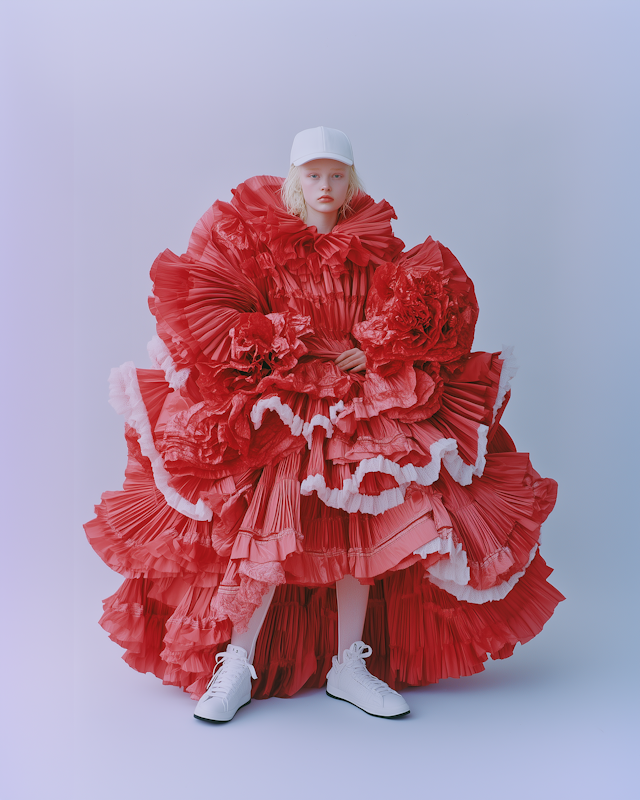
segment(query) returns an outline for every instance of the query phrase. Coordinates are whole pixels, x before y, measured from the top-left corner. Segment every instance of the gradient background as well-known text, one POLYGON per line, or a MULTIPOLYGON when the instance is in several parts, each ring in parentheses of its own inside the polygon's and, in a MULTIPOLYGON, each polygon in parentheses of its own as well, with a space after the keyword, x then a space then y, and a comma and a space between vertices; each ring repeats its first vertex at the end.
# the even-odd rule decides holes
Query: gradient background
POLYGON ((5 2, 0 17, 2 76, 2 315, 5 370, 2 463, 4 680, 1 791, 8 800, 206 797, 407 797, 631 798, 638 795, 630 758, 637 751, 638 377, 638 43, 639 2, 558 0, 391 2, 189 1, 5 2), (568 598, 538 638, 479 676, 406 692, 413 714, 399 723, 373 719, 314 690, 291 700, 257 701, 229 726, 196 725, 189 696, 129 669, 97 624, 102 600, 121 583, 86 544, 82 529, 102 491, 121 487, 125 457, 122 422, 106 403, 109 368, 131 359, 143 367, 153 327, 146 305, 151 262, 164 247, 183 253, 193 224, 216 198, 229 199, 231 187, 253 174, 285 174, 294 133, 321 124, 342 129, 352 138, 359 170, 370 194, 391 201, 399 217, 394 231, 411 247, 431 234, 451 248, 475 282, 481 310, 474 348, 492 351, 513 343, 521 366, 504 422, 521 450, 530 451, 537 470, 560 481, 559 504, 544 529, 543 554, 556 570, 552 580, 568 598))

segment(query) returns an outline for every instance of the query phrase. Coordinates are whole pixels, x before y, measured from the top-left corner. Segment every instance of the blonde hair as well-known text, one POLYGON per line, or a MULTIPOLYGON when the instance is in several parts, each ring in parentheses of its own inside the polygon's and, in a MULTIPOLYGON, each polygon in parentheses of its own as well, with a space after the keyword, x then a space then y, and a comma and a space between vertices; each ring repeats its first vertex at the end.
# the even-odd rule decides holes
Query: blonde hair
MULTIPOLYGON (((299 217, 306 222, 307 218, 307 210, 299 175, 298 167, 291 165, 289 173, 280 190, 282 201, 287 211, 291 214, 299 217)), ((354 166, 350 166, 349 171, 349 183, 345 201, 338 214, 338 220, 345 218, 351 211, 350 201, 360 192, 364 192, 364 188, 354 166)))

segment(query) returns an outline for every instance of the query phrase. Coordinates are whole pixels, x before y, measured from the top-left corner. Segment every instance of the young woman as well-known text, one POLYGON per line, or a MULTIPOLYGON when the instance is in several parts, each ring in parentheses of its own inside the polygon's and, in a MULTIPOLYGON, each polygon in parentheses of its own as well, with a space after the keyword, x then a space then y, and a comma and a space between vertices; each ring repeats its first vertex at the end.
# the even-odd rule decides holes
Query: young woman
POLYGON ((129 362, 111 373, 111 402, 126 417, 129 460, 123 491, 105 493, 86 535, 105 562, 127 578, 117 593, 106 601, 101 624, 126 651, 125 660, 139 671, 150 671, 197 697, 196 718, 225 723, 253 697, 290 696, 303 687, 327 685, 327 693, 380 717, 399 717, 410 709, 396 689, 480 672, 487 657, 504 658, 539 632, 562 597, 546 580, 551 572, 538 553, 540 526, 555 503, 556 483, 540 477, 499 424, 515 369, 511 353, 470 353, 478 310, 472 284, 451 252, 431 239, 407 252, 391 230, 392 207, 367 197, 357 180, 351 144, 343 132, 322 127, 300 132, 294 139, 288 178, 256 177, 237 187, 230 204, 216 202, 196 225, 185 256, 162 252, 152 267, 154 290, 150 303, 159 336, 149 344, 154 369, 137 369, 129 362))

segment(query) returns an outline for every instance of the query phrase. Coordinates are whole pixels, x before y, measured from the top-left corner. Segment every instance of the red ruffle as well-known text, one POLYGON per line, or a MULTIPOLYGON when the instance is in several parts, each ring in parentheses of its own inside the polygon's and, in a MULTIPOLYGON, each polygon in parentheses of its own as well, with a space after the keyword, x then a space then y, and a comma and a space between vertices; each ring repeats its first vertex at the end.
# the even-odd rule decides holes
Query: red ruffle
MULTIPOLYGON (((250 179, 234 190, 234 205, 263 243, 267 243, 273 262, 286 266, 290 272, 309 271, 318 281, 325 266, 337 277, 347 271, 346 261, 362 267, 370 263, 378 265, 386 259, 393 259, 402 251, 403 243, 393 236, 390 220, 396 218, 393 209, 386 201, 376 203, 362 192, 352 202, 352 213, 329 233, 319 235, 314 227, 308 227, 301 219, 292 216, 284 210, 279 195, 282 179, 262 177, 250 179)), ((262 265, 269 270, 268 257, 262 265)))
MULTIPOLYGON (((551 572, 540 555, 536 556, 526 573, 504 600, 478 605, 459 601, 425 580, 422 564, 416 564, 376 581, 371 589, 363 637, 373 648, 370 670, 394 688, 435 683, 444 678, 457 678, 481 672, 488 657, 495 659, 509 657, 517 643, 525 643, 538 634, 563 596, 546 581, 551 572)), ((214 666, 215 654, 225 648, 232 629, 214 621, 210 612, 211 590, 190 590, 176 609, 152 597, 156 594, 162 596, 162 587, 155 589, 153 581, 140 578, 126 581, 114 596, 105 601, 105 613, 101 621, 113 640, 128 649, 124 658, 135 670, 152 672, 167 683, 181 687, 196 699, 204 692, 214 666), (160 656, 161 640, 167 643, 160 656)), ((289 697, 301 689, 323 686, 337 646, 337 614, 334 588, 278 587, 257 642, 254 664, 259 678, 253 685, 254 698, 289 697)))
POLYGON ((450 517, 455 539, 463 544, 471 574, 469 584, 473 588, 483 590, 509 580, 514 574, 522 572, 528 565, 532 550, 539 541, 540 527, 555 504, 557 484, 549 479, 541 479, 532 467, 527 454, 514 452, 488 455, 482 480, 473 481, 469 486, 459 486, 444 470, 433 488, 441 493, 443 503, 450 517))
POLYGON ((104 493, 100 505, 96 506, 96 518, 85 525, 86 534, 91 544, 105 562, 115 571, 129 577, 145 576, 149 578, 179 578, 202 585, 216 586, 226 569, 228 560, 214 547, 216 538, 225 537, 229 520, 220 515, 214 524, 190 519, 167 505, 163 496, 156 487, 149 462, 140 452, 136 433, 128 428, 129 457, 122 491, 104 493))
POLYGON ((195 261, 186 255, 179 257, 167 250, 158 256, 152 267, 153 294, 149 301, 150 309, 157 321, 157 331, 169 350, 177 369, 190 367, 197 361, 225 361, 230 353, 229 331, 237 323, 242 313, 268 310, 265 301, 256 287, 245 275, 236 261, 221 249, 211 252, 211 261, 195 261))

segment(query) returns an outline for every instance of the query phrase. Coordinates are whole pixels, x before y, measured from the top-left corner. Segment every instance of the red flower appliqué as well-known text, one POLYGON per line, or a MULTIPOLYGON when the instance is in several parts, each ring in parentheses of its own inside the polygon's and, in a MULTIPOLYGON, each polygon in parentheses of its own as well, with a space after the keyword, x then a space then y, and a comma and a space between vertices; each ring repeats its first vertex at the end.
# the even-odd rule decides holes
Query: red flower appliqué
POLYGON ((405 362, 430 361, 446 363, 457 359, 470 351, 478 310, 472 284, 462 271, 454 257, 446 250, 446 260, 424 266, 410 263, 410 259, 402 263, 386 263, 377 269, 367 301, 365 321, 354 326, 354 332, 367 356, 368 365, 382 375, 396 372, 405 362))
POLYGON ((224 405, 228 403, 235 392, 252 392, 263 377, 274 372, 284 373, 292 369, 309 350, 299 337, 311 332, 310 319, 304 316, 286 313, 274 313, 266 315, 259 313, 242 313, 235 326, 230 330, 231 344, 229 361, 224 363, 198 364, 198 384, 205 398, 215 400, 224 405))

